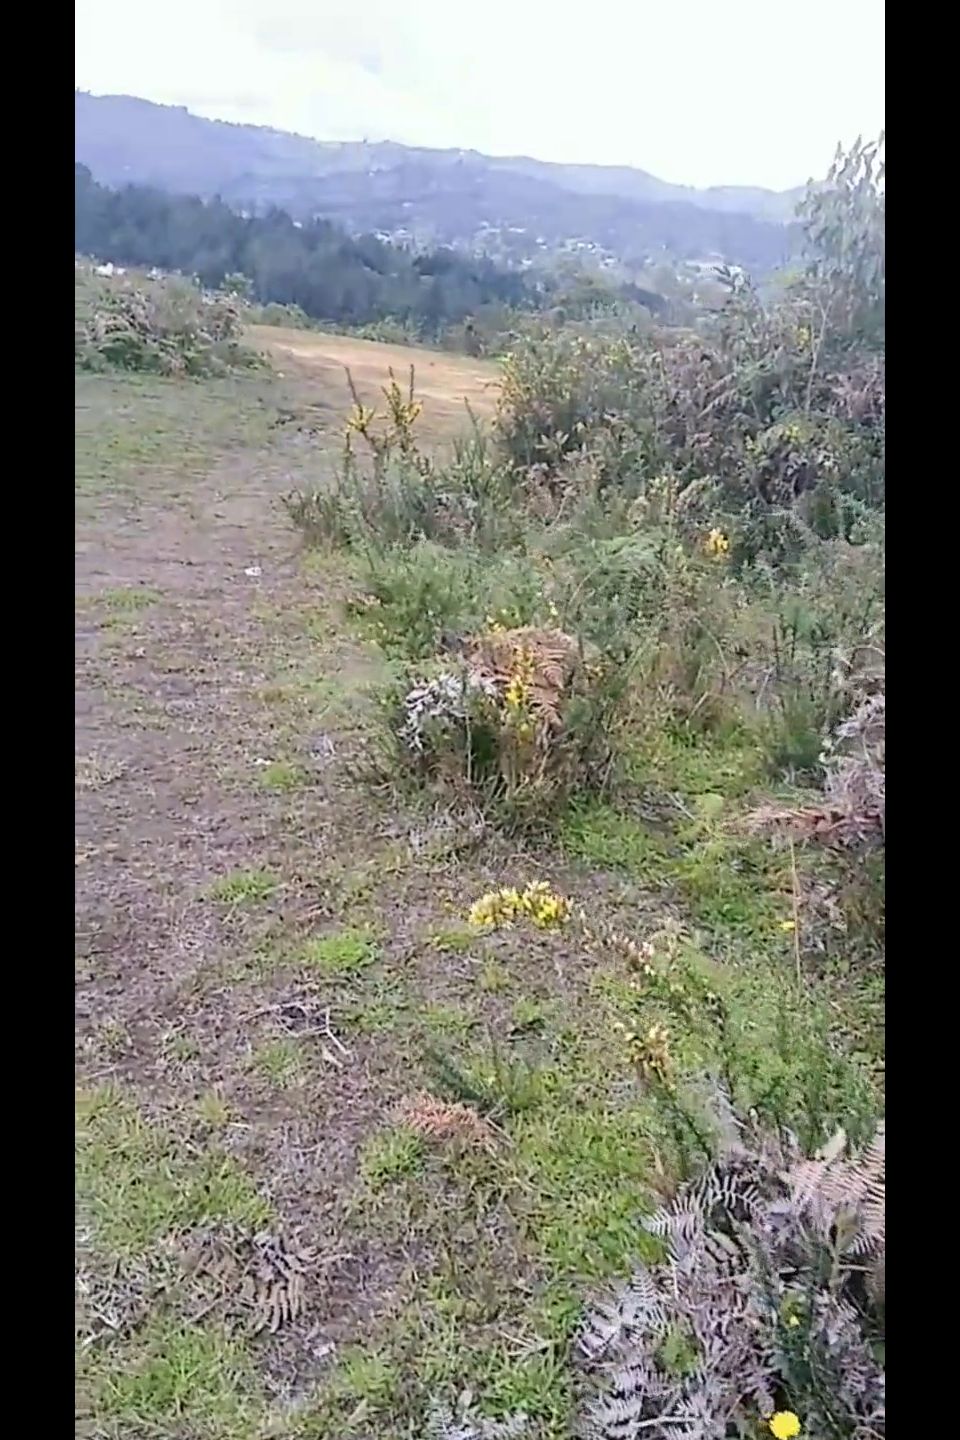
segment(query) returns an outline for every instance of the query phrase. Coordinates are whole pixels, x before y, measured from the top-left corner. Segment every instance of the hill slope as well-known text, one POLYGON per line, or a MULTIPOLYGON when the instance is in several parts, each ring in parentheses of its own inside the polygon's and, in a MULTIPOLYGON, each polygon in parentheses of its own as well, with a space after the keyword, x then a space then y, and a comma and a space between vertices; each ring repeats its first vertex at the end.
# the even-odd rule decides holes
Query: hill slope
POLYGON ((762 273, 781 262, 789 250, 790 232, 781 222, 790 214, 795 196, 732 186, 700 191, 668 184, 638 169, 552 164, 522 157, 492 158, 474 152, 418 149, 393 143, 325 143, 262 128, 207 120, 180 109, 122 96, 95 96, 75 93, 76 158, 106 184, 146 183, 171 191, 220 196, 231 204, 261 208, 278 204, 300 220, 320 214, 357 231, 374 230, 424 243, 457 245, 515 259, 569 246, 597 250, 635 266, 668 255, 685 260, 714 254, 762 273))

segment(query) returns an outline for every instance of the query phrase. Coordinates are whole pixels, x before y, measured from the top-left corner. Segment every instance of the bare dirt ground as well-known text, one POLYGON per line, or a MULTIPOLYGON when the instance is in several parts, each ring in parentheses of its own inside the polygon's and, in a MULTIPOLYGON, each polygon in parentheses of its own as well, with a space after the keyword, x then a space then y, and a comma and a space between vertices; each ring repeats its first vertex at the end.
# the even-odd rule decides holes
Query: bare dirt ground
POLYGON ((491 363, 462 356, 379 343, 353 337, 270 327, 252 327, 251 336, 272 358, 283 374, 294 374, 313 384, 325 395, 346 394, 343 371, 348 368, 364 404, 376 403, 392 369, 402 387, 406 385, 412 364, 415 370, 416 391, 434 428, 441 433, 464 423, 464 401, 478 418, 489 418, 496 404, 497 371, 491 363))

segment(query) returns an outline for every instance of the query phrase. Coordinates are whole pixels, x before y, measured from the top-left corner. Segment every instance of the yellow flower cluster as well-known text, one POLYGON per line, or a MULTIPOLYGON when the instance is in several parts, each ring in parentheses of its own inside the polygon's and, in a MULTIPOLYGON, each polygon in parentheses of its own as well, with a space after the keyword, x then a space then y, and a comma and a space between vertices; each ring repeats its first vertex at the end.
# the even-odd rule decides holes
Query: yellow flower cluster
POLYGON ((510 924, 520 919, 529 919, 537 928, 548 929, 566 922, 570 912, 570 901, 554 892, 546 882, 536 882, 528 885, 522 891, 515 888, 505 888, 483 895, 469 908, 468 919, 471 924, 491 929, 510 924))
POLYGON ((730 542, 725 533, 718 528, 714 528, 709 533, 704 544, 705 553, 714 558, 724 558, 730 551, 730 542))
POLYGON ((347 420, 347 429, 365 436, 372 422, 376 419, 376 411, 372 408, 365 407, 362 403, 357 402, 347 420))
POLYGON ((801 1424, 797 1415, 789 1410, 774 1413, 768 1420, 769 1428, 776 1440, 792 1440, 801 1433, 801 1424))
POLYGON ((535 669, 533 656, 523 647, 519 646, 514 649, 513 666, 505 693, 505 702, 508 708, 515 711, 525 708, 529 700, 530 688, 535 669))

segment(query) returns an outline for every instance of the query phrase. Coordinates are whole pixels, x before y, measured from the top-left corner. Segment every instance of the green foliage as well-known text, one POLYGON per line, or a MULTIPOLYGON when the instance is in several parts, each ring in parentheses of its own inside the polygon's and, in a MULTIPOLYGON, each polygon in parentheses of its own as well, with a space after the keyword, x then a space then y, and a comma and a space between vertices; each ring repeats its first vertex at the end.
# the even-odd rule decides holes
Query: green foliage
POLYGON ((846 154, 840 146, 824 185, 811 187, 799 210, 805 237, 808 260, 806 279, 822 307, 823 337, 883 348, 885 316, 885 184, 884 135, 875 143, 864 143, 861 137, 846 154))
POLYGON ((446 250, 421 255, 366 235, 354 239, 336 225, 317 218, 301 226, 279 208, 250 219, 217 200, 207 202, 130 184, 114 192, 96 183, 83 165, 75 166, 75 251, 124 264, 197 275, 204 285, 216 289, 241 275, 248 281, 243 288, 260 303, 297 307, 310 318, 359 325, 382 322, 386 315, 418 334, 435 334, 490 302, 532 308, 540 304, 540 287, 522 272, 446 250))
POLYGON ((452 458, 441 466, 419 449, 414 428, 422 407, 415 397, 415 373, 411 364, 407 385, 402 389, 392 371, 383 392, 386 404, 383 416, 361 402, 348 370, 347 377, 354 404, 347 423, 341 461, 323 485, 286 496, 285 504, 291 519, 309 544, 329 543, 376 553, 393 546, 428 540, 452 546, 468 543, 492 550, 518 537, 516 518, 510 516, 512 477, 475 421, 469 436, 455 440, 452 458))

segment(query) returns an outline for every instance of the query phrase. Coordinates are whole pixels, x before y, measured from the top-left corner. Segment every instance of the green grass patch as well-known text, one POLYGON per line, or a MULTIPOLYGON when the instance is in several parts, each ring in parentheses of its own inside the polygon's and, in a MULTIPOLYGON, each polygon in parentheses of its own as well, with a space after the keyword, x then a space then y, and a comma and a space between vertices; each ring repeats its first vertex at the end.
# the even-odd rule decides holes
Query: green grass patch
POLYGON ((212 899, 233 905, 243 905, 260 903, 274 894, 278 885, 276 877, 263 868, 235 870, 221 877, 208 887, 207 894, 212 899))
POLYGON ((522 1116, 511 1128, 522 1192, 528 1196, 524 1216, 531 1240, 553 1279, 573 1284, 584 1277, 596 1278, 627 1272, 631 1258, 651 1249, 640 1223, 641 1214, 651 1209, 651 1181, 655 1175, 652 1150, 653 1130, 649 1107, 638 1102, 617 1108, 584 1099, 581 1104, 545 1105, 534 1114, 522 1116))
POLYGON ((270 1209, 236 1161, 213 1147, 197 1153, 185 1146, 181 1135, 146 1120, 137 1107, 113 1089, 103 1089, 79 1096, 77 1107, 76 1186, 80 1207, 89 1216, 97 1246, 118 1254, 136 1254, 172 1230, 219 1218, 261 1227, 269 1218, 270 1209))
POLYGON ((332 935, 315 937, 306 942, 300 952, 301 962, 307 967, 329 976, 346 976, 359 973, 377 961, 380 954, 378 946, 369 931, 358 929, 347 929, 332 935))
POLYGON ((652 885, 663 884, 669 872, 665 841, 641 822, 602 801, 593 801, 575 807, 562 819, 559 838, 562 845, 572 856, 593 866, 627 870, 638 879, 652 885))
POLYGON ((89 1376, 95 1407, 101 1417, 114 1425, 116 1435, 192 1435, 208 1440, 245 1440, 254 1433, 254 1422, 263 1406, 263 1396, 247 1346, 242 1340, 220 1328, 195 1325, 180 1327, 160 1315, 153 1318, 137 1341, 109 1354, 89 1376))
POLYGON ((360 1158, 360 1175, 370 1190, 377 1191, 415 1174, 420 1170, 424 1156, 423 1144, 420 1136, 402 1124, 382 1129, 368 1139, 362 1150, 360 1158))

